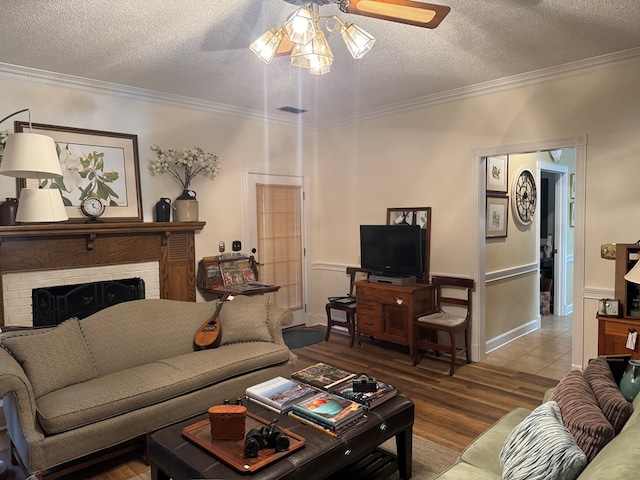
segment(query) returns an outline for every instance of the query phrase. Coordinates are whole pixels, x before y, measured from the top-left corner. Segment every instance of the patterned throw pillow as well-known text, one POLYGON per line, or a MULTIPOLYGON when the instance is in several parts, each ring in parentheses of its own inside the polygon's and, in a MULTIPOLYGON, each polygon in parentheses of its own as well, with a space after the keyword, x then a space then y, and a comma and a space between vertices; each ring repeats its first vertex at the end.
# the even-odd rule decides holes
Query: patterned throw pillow
POLYGON ((4 338, 2 342, 5 348, 10 351, 23 368, 32 385, 36 398, 58 389, 74 384, 83 382, 97 377, 97 372, 85 340, 80 329, 78 318, 72 318, 51 329, 29 331, 4 338))
POLYGON ((503 469, 502 480, 571 480, 576 479, 588 462, 586 456, 577 445, 572 435, 562 423, 561 412, 556 402, 549 401, 544 403, 538 407, 518 425, 514 429, 509 435, 499 455, 500 464, 503 469))
POLYGON ((599 357, 590 361, 583 373, 584 378, 587 380, 595 395, 602 412, 612 425, 617 435, 631 415, 632 411, 632 404, 625 399, 614 379, 613 375, 607 361, 604 357, 599 357))
POLYGON ((270 301, 268 295, 258 295, 252 296, 238 295, 230 301, 224 302, 219 315, 221 323, 221 328, 220 332, 221 340, 221 345, 242 342, 262 341, 267 342, 273 341, 267 322, 270 301))
POLYGON ((605 445, 614 438, 615 434, 614 428, 604 415, 601 410, 592 390, 580 371, 574 370, 563 377, 555 389, 550 399, 557 402, 561 411, 563 423, 571 433, 579 446, 587 456, 588 462, 592 460, 605 445))

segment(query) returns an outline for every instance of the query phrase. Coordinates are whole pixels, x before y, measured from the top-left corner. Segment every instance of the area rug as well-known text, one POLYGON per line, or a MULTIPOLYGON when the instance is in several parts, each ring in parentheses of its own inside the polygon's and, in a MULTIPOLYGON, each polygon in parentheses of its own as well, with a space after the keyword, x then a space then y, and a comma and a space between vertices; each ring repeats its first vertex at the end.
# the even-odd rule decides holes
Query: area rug
POLYGON ((283 330, 282 334, 286 345, 291 349, 304 347, 324 341, 326 332, 316 329, 294 327, 283 330))

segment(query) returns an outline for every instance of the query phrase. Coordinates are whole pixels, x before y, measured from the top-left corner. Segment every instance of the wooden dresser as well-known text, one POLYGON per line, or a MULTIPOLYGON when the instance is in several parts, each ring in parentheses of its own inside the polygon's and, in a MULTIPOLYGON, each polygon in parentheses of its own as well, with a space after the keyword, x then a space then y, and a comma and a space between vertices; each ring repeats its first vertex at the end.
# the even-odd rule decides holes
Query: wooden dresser
POLYGON ((408 346, 411 354, 413 349, 413 330, 412 325, 414 316, 434 312, 434 285, 417 283, 409 286, 399 286, 361 281, 355 282, 356 292, 357 326, 359 334, 367 335, 399 344, 408 346))
POLYGON ((620 301, 621 316, 617 318, 611 317, 597 316, 598 324, 598 355, 608 355, 631 354, 633 359, 640 359, 640 311, 634 303, 640 296, 640 286, 626 281, 624 276, 635 264, 640 256, 640 245, 632 244, 616 244, 615 286, 615 298, 620 301), (627 349, 626 344, 629 333, 637 332, 639 337, 633 350, 627 349))

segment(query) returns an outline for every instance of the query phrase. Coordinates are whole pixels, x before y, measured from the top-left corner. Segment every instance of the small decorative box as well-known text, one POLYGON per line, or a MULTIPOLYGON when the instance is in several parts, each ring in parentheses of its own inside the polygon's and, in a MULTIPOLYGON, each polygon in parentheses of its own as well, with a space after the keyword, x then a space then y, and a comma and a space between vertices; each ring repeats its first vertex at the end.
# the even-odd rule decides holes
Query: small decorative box
POLYGON ((244 439, 245 433, 245 420, 247 411, 246 407, 239 405, 216 405, 208 409, 209 420, 211 425, 211 434, 213 440, 239 440, 244 439))

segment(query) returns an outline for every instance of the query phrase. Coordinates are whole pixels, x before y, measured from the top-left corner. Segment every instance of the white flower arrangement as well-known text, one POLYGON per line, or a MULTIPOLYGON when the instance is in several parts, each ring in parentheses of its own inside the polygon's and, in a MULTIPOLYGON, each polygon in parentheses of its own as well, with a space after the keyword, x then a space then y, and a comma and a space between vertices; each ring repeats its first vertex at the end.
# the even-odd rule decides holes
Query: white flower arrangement
POLYGON ((188 190, 192 180, 200 174, 207 176, 213 179, 217 176, 221 168, 218 156, 213 154, 204 152, 200 147, 196 147, 185 149, 181 152, 174 150, 163 150, 157 145, 152 145, 151 150, 156 153, 156 158, 149 161, 152 174, 159 174, 170 173, 180 184, 183 190, 188 190))

